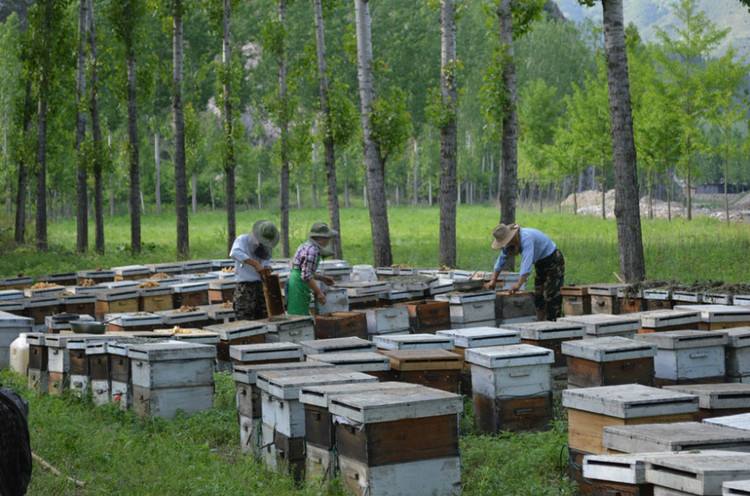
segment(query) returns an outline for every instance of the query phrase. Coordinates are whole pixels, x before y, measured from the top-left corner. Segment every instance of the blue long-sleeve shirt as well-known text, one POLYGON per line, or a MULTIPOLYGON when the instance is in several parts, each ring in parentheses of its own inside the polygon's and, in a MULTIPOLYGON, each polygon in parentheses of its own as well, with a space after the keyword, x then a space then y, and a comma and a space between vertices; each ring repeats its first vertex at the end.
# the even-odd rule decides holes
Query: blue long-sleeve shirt
MULTIPOLYGON (((520 276, 530 275, 533 266, 536 262, 553 254, 557 249, 556 244, 547 236, 539 230, 531 228, 520 228, 521 256, 520 276)), ((507 252, 504 247, 500 252, 494 267, 494 272, 500 272, 507 258, 507 252)))

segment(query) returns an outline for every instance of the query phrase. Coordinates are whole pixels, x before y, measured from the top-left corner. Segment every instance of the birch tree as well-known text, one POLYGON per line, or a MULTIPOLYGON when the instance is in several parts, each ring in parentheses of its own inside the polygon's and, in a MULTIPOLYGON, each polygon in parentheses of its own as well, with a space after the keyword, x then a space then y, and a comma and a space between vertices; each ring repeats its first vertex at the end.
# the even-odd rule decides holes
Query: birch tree
POLYGON ((185 258, 189 257, 189 225, 187 203, 187 178, 185 148, 185 126, 182 97, 183 59, 183 0, 172 0, 173 40, 173 58, 172 97, 173 117, 175 136, 175 202, 177 225, 177 253, 179 257, 185 258))

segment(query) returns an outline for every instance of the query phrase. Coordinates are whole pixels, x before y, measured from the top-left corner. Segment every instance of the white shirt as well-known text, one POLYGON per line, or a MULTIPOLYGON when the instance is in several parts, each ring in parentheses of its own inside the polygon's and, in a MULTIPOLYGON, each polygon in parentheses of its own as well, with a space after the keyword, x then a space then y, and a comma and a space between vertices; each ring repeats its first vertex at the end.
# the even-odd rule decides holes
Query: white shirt
POLYGON ((229 255, 235 262, 235 274, 238 282, 257 282, 261 281, 260 275, 255 268, 248 264, 243 262, 249 259, 257 261, 264 267, 271 267, 269 249, 269 258, 265 259, 259 257, 256 252, 260 244, 252 234, 244 234, 237 237, 233 244, 229 255))

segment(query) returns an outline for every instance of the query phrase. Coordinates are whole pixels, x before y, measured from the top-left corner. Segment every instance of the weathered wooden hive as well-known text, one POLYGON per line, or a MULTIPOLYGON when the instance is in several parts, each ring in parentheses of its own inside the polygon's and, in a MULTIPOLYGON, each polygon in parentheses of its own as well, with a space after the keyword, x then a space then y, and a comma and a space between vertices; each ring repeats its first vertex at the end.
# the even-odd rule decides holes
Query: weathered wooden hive
POLYGON ((417 332, 424 333, 432 333, 451 328, 450 305, 447 301, 429 300, 421 300, 406 303, 411 328, 417 332))
POLYGON ((60 295, 60 307, 63 313, 78 314, 95 315, 96 311, 96 303, 97 299, 95 295, 91 294, 73 294, 66 291, 60 295))
POLYGON ((704 330, 719 330, 738 327, 743 327, 750 326, 750 307, 744 306, 716 305, 679 305, 674 308, 678 310, 698 311, 701 315, 701 321, 699 329, 704 330))
POLYGON ((204 305, 196 308, 206 313, 209 325, 213 325, 226 323, 234 321, 237 317, 232 304, 226 303, 222 303, 220 304, 214 304, 204 305))
POLYGON ((607 283, 603 284, 593 284, 588 286, 588 292, 591 297, 591 309, 593 314, 620 314, 621 312, 618 296, 618 290, 629 287, 627 284, 613 283, 607 283))
POLYGON ((139 311, 155 312, 173 309, 173 299, 172 295, 173 291, 171 286, 160 284, 141 283, 137 288, 138 299, 139 303, 139 311))
POLYGON ((121 286, 98 292, 95 307, 95 315, 97 319, 103 319, 106 314, 131 313, 138 312, 139 303, 137 287, 133 286, 121 286))
POLYGON ((726 357, 726 372, 729 380, 733 382, 750 383, 750 327, 743 327, 739 328, 733 328, 725 330, 728 336, 729 341, 725 349, 726 357))
POLYGON ((518 323, 532 322, 537 320, 533 293, 526 291, 517 292, 512 294, 506 291, 497 291, 495 301, 495 316, 497 325, 502 325, 518 323))
POLYGON ((450 305, 450 312, 451 324, 453 328, 467 327, 494 326, 496 322, 495 306, 496 294, 494 291, 476 291, 467 293, 459 292, 454 292, 436 296, 435 299, 439 301, 447 301, 450 305))
POLYGON ((521 339, 523 343, 548 348, 553 350, 555 358, 553 368, 567 367, 566 359, 562 352, 562 343, 568 341, 580 339, 584 337, 585 331, 583 325, 570 322, 540 321, 536 322, 511 324, 502 324, 503 328, 520 332, 521 339))
POLYGON ((188 328, 199 328, 211 324, 205 311, 194 307, 183 307, 185 308, 155 312, 156 314, 162 316, 164 327, 171 327, 176 326, 188 328))
POLYGON ((29 287, 33 284, 33 279, 27 276, 19 275, 19 276, 0 279, 0 289, 7 290, 23 290, 29 287))
POLYGON ((465 359, 471 364, 472 386, 476 425, 481 432, 493 434, 502 431, 531 431, 545 429, 552 419, 553 414, 550 366, 554 361, 554 353, 549 349, 525 344, 467 349, 465 359))
POLYGON ((62 395, 69 385, 69 355, 67 351, 67 341, 71 335, 61 334, 47 334, 45 337, 45 343, 47 347, 48 363, 48 393, 51 395, 62 395))
POLYGON ((387 350, 453 350, 454 346, 453 338, 449 336, 423 333, 418 334, 384 335, 374 336, 373 341, 378 349, 387 350))
POLYGON ((32 319, 0 311, 0 369, 9 367, 10 363, 10 346, 17 337, 22 333, 28 333, 33 331, 33 324, 32 319))
POLYGON ((701 419, 724 416, 744 413, 750 413, 750 384, 732 383, 718 383, 716 384, 705 384, 665 386, 665 389, 673 390, 695 395, 699 397, 700 415, 701 419))
POLYGON ((61 313, 61 314, 48 315, 45 319, 44 332, 54 334, 58 334, 64 332, 72 332, 71 322, 87 322, 85 321, 93 322, 94 318, 90 315, 85 315, 61 313))
POLYGON ((46 295, 40 295, 27 298, 24 305, 24 313, 33 320, 33 324, 37 326, 43 325, 47 316, 56 315, 59 311, 61 303, 61 299, 59 295, 51 294, 46 295))
POLYGON ((662 451, 687 451, 705 449, 715 449, 733 451, 750 452, 750 432, 732 428, 697 422, 677 422, 673 423, 664 423, 618 426, 606 426, 603 431, 602 443, 608 452, 621 453, 657 452, 662 451))
POLYGON ((208 292, 209 290, 209 283, 205 281, 186 281, 184 282, 172 285, 173 293, 173 307, 178 308, 185 306, 197 307, 209 304, 208 292))
POLYGON ((568 286, 563 286, 560 292, 563 299, 563 311, 564 315, 569 316, 584 315, 591 314, 591 296, 589 295, 587 286, 578 286, 570 285, 568 286))
POLYGON ((654 486, 654 496, 685 495, 707 496, 722 494, 722 483, 730 481, 750 479, 750 454, 745 453, 718 451, 704 451, 669 454, 647 460, 646 465, 646 480, 654 486))
POLYGON ((289 342, 280 342, 276 343, 251 344, 241 345, 234 345, 230 346, 229 351, 230 357, 233 363, 238 364, 256 364, 254 365, 273 363, 296 362, 301 361, 303 357, 302 347, 298 344, 289 342))
POLYGON ((646 460, 650 457, 659 457, 664 453, 639 453, 633 454, 587 455, 583 458, 582 471, 571 470, 571 475, 577 478, 579 493, 584 494, 622 496, 653 496, 653 486, 646 481, 646 460))
POLYGON ((88 270, 78 271, 76 274, 78 284, 82 284, 84 281, 88 280, 92 281, 96 284, 105 283, 114 281, 115 275, 114 271, 110 270, 103 270, 100 269, 96 270, 88 270))
POLYGON ((151 270, 145 265, 130 265, 126 266, 112 267, 115 276, 115 280, 137 280, 145 278, 151 274, 151 270))
POLYGON ((72 394, 80 398, 87 398, 90 394, 90 373, 89 362, 87 354, 87 348, 90 343, 103 343, 116 340, 116 336, 106 335, 73 334, 68 336, 66 343, 67 352, 69 357, 69 389, 72 394))
POLYGON ((212 269, 212 265, 210 260, 189 260, 182 263, 182 274, 202 274, 208 272, 212 269))
POLYGON ((645 303, 645 311, 664 310, 668 310, 673 308, 672 294, 672 290, 668 288, 650 288, 642 290, 645 303))
POLYGON ((29 309, 27 308, 29 300, 24 297, 21 299, 12 299, 0 300, 0 311, 10 313, 16 315, 25 317, 29 316, 29 309))
POLYGON ((363 351, 353 352, 340 352, 317 354, 312 354, 307 356, 307 362, 317 362, 334 366, 353 371, 362 372, 376 377, 381 380, 386 380, 391 378, 390 369, 390 359, 386 356, 380 353, 369 351, 363 351))
POLYGON ((107 329, 110 332, 132 332, 151 331, 164 326, 162 316, 154 313, 144 312, 132 312, 130 313, 108 314, 104 316, 104 320, 108 322, 107 329))
POLYGON ((303 353, 306 355, 331 353, 340 352, 362 352, 375 351, 376 348, 375 344, 367 340, 356 337, 349 337, 345 338, 321 339, 317 340, 305 341, 299 343, 302 347, 303 353))
POLYGON ((391 307, 374 308, 361 311, 366 315, 368 336, 372 336, 384 334, 408 334, 410 331, 409 317, 407 308, 403 306, 395 306, 391 307))
POLYGON ((566 342, 562 343, 562 352, 567 357, 569 386, 578 388, 619 385, 624 384, 640 384, 652 387, 654 380, 654 358, 657 352, 655 345, 626 338, 615 336, 610 337, 587 339, 566 342))
POLYGON ((29 388, 39 394, 46 394, 48 391, 48 356, 47 347, 45 341, 45 333, 35 332, 27 333, 27 341, 29 345, 28 385, 29 388))
POLYGON ((646 311, 639 314, 640 318, 640 328, 639 333, 644 334, 667 331, 696 329, 700 325, 701 319, 700 312, 695 311, 677 310, 658 310, 646 311))
POLYGON ((655 368, 655 384, 660 385, 669 385, 703 383, 719 383, 725 381, 725 347, 728 341, 726 333, 719 331, 710 332, 686 330, 637 335, 639 341, 654 344, 659 348, 654 360, 655 368))
POLYGON ((640 318, 636 315, 631 314, 619 315, 597 314, 569 317, 558 318, 558 322, 565 322, 578 324, 583 326, 587 337, 605 337, 618 336, 632 338, 638 331, 640 327, 640 318))
POLYGON ((642 289, 629 286, 617 289, 617 296, 620 313, 623 314, 641 312, 647 309, 642 289))
POLYGON ((165 263, 147 264, 146 265, 153 274, 166 274, 170 275, 181 274, 183 270, 183 263, 179 262, 163 262, 165 263))
POLYGON ((220 364, 229 370, 231 361, 230 350, 232 346, 264 343, 267 330, 265 322, 255 321, 241 320, 237 321, 213 325, 203 328, 207 331, 216 333, 219 337, 219 342, 217 346, 217 358, 220 364))
POLYGON ((389 350, 380 352, 389 358, 390 362, 392 379, 398 381, 419 384, 457 394, 459 390, 459 378, 462 367, 462 360, 459 355, 445 350, 389 350))
POLYGON ((310 316, 291 316, 283 316, 271 318, 265 321, 268 327, 268 332, 265 339, 270 343, 277 342, 287 342, 298 343, 304 341, 315 340, 314 320, 310 316))
POLYGON ((317 315, 315 318, 315 335, 316 339, 326 339, 350 337, 358 337, 366 340, 368 336, 367 325, 367 320, 365 314, 358 312, 347 312, 336 312, 323 315, 317 315))
POLYGON ((417 496, 453 496, 461 493, 461 479, 458 432, 458 415, 464 409, 461 396, 429 388, 419 387, 404 389, 392 389, 334 396, 329 400, 328 409, 335 419, 335 441, 341 480, 352 493, 358 496, 412 495, 417 496))
POLYGON ((209 287, 208 294, 209 302, 213 304, 222 303, 229 301, 233 301, 233 297, 237 284, 237 280, 233 277, 231 278, 215 279, 208 282, 209 287))
POLYGON ((188 414, 199 412, 211 408, 213 404, 214 382, 213 376, 216 348, 208 345, 170 341, 160 343, 154 343, 131 345, 128 350, 128 358, 130 359, 133 400, 133 409, 138 415, 171 418, 180 410, 188 414))

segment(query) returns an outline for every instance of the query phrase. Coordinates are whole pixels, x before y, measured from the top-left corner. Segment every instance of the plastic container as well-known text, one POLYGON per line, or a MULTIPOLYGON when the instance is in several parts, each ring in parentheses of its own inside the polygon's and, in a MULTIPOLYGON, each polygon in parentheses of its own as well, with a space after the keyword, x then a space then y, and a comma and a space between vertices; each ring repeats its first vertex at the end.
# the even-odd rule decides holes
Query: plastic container
POLYGON ((22 333, 11 343, 10 350, 10 369, 22 375, 27 375, 29 359, 29 345, 27 341, 27 333, 22 333))
POLYGON ((352 269, 351 281, 356 282, 376 282, 378 279, 374 267, 370 265, 354 265, 352 269))

